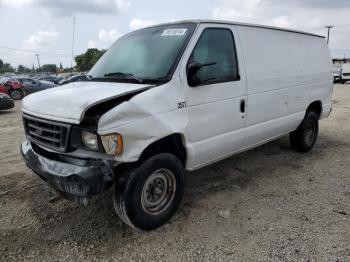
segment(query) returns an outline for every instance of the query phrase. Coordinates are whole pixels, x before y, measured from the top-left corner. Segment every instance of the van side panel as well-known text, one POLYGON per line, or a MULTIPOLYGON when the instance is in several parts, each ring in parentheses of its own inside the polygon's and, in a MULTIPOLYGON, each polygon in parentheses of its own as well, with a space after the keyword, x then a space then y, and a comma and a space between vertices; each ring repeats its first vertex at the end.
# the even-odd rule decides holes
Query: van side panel
POLYGON ((304 117, 307 107, 314 101, 321 101, 324 106, 330 106, 333 82, 332 67, 328 48, 323 38, 302 34, 284 31, 242 26, 237 26, 243 49, 246 67, 248 95, 247 120, 247 130, 246 134, 248 147, 266 141, 279 135, 287 133, 296 129, 304 117))

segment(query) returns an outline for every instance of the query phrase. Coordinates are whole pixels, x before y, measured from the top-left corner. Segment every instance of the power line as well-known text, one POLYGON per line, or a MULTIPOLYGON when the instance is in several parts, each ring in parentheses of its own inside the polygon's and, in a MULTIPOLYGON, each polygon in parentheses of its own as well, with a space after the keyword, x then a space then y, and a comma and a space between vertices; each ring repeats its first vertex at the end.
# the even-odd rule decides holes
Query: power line
POLYGON ((345 24, 343 25, 335 25, 335 27, 350 27, 350 24, 345 24))
MULTIPOLYGON (((325 26, 320 26, 322 27, 309 28, 305 30, 312 31, 317 31, 324 30, 325 26)), ((350 24, 345 24, 341 25, 333 25, 333 28, 346 27, 350 27, 350 24)))
POLYGON ((65 53, 58 53, 43 51, 36 51, 24 49, 14 48, 2 46, 0 46, 0 49, 2 49, 14 51, 24 52, 37 54, 37 53, 49 55, 63 56, 67 56, 69 57, 72 55, 65 53))

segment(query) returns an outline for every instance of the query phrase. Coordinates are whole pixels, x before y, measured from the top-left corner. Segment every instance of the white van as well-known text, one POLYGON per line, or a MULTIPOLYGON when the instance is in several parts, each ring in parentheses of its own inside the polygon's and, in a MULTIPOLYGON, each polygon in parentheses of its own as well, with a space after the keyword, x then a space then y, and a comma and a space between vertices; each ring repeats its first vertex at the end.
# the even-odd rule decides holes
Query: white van
POLYGON ((348 81, 350 81, 350 63, 345 63, 347 64, 343 64, 341 69, 340 76, 341 81, 339 81, 343 84, 344 84, 348 81))
POLYGON ((150 230, 158 227, 170 219, 180 204, 184 192, 185 172, 194 170, 288 134, 292 148, 300 152, 307 152, 314 146, 318 132, 318 120, 330 115, 333 83, 332 65, 329 50, 323 37, 303 32, 257 25, 214 21, 186 21, 149 27, 128 34, 117 40, 87 75, 87 81, 72 83, 25 97, 22 106, 25 132, 27 139, 22 145, 21 150, 27 165, 40 177, 65 197, 87 206, 91 197, 113 186, 115 210, 125 223, 139 229, 150 230))

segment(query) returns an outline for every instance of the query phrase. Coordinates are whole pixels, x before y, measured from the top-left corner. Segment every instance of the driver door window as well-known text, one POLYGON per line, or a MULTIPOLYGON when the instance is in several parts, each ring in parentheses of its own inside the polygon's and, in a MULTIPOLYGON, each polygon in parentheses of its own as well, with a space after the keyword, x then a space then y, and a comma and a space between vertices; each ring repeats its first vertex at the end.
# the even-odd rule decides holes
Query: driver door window
POLYGON ((197 72, 195 76, 196 80, 199 84, 197 85, 204 85, 239 80, 239 76, 236 52, 233 35, 231 31, 227 29, 211 28, 204 30, 195 47, 189 59, 188 64, 195 62, 202 66, 197 72))

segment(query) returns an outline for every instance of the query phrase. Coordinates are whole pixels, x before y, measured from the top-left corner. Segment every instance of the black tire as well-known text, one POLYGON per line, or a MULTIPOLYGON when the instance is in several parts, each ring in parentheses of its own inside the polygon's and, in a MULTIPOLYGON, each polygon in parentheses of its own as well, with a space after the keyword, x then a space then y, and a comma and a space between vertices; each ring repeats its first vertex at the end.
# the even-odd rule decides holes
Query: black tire
POLYGON ((176 211, 182 200, 185 185, 184 170, 182 162, 178 158, 171 154, 165 153, 161 153, 150 158, 137 167, 128 167, 124 169, 117 179, 115 187, 115 191, 113 201, 116 212, 123 222, 132 227, 144 230, 152 230, 157 228, 169 221, 176 211))
POLYGON ((22 90, 17 89, 13 89, 9 91, 9 96, 14 100, 21 100, 24 96, 24 94, 22 90))
POLYGON ((290 133, 290 144, 293 149, 299 152, 305 153, 310 151, 313 147, 317 139, 319 126, 318 123, 318 114, 313 111, 308 111, 305 116, 304 119, 298 128, 298 129, 290 133))

